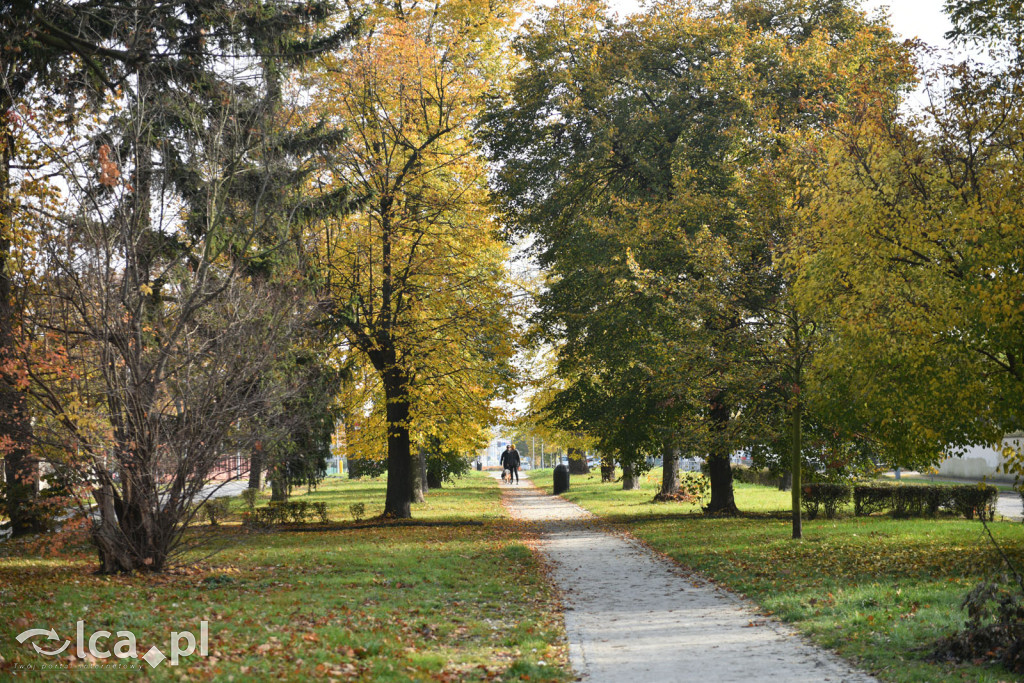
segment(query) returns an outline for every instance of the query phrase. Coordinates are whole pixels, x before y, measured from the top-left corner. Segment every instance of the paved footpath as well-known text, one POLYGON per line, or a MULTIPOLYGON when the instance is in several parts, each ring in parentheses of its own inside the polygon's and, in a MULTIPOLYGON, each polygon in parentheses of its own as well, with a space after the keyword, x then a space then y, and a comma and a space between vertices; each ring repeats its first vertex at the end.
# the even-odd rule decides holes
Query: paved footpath
POLYGON ((826 651, 809 644, 784 625, 758 614, 753 606, 652 552, 634 539, 600 528, 591 514, 574 504, 536 488, 525 477, 519 486, 503 485, 506 504, 514 516, 536 523, 541 549, 553 567, 553 579, 562 591, 571 665, 589 683, 723 682, 867 682, 876 680, 826 651))

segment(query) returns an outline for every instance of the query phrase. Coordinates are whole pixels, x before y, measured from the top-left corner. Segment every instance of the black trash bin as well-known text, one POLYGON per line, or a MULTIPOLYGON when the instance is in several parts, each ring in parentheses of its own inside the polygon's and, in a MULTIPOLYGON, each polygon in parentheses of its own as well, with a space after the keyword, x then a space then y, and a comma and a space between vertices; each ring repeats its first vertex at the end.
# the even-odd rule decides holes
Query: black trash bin
POLYGON ((567 465, 563 464, 559 464, 554 468, 553 477, 553 492, 555 496, 569 490, 570 473, 567 465))
POLYGON ((475 464, 476 464, 476 470, 478 471, 482 471, 482 462, 478 460, 475 464))

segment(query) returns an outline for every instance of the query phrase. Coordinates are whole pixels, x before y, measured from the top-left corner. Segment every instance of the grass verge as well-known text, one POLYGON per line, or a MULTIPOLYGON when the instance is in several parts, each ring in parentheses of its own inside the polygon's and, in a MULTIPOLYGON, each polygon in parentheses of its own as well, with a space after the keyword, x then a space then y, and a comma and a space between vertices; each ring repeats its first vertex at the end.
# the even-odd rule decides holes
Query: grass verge
MULTIPOLYGON (((959 607, 964 596, 978 581, 998 576, 1005 570, 979 522, 949 519, 896 520, 885 517, 844 517, 834 520, 804 521, 804 540, 793 541, 787 516, 791 494, 768 487, 736 484, 737 506, 747 514, 734 518, 704 518, 695 505, 651 502, 660 484, 657 472, 642 480, 639 491, 622 491, 620 483, 601 483, 598 471, 590 475, 573 476, 567 497, 684 565, 704 573, 714 581, 755 601, 764 611, 794 625, 819 644, 832 649, 886 681, 911 682, 958 681, 998 682, 1019 679, 999 666, 982 662, 959 665, 926 661, 936 639, 960 629, 966 616, 959 607)), ((1018 567, 1024 567, 1024 525, 998 521, 989 527, 1018 567)), ((528 473, 537 485, 551 490, 552 470, 535 470, 528 473)))
MULTIPOLYGON (((215 556, 161 575, 94 576, 96 564, 85 547, 52 557, 25 543, 0 544, 0 676, 20 674, 50 680, 203 680, 487 681, 496 680, 571 681, 558 601, 524 540, 524 529, 504 513, 497 481, 476 471, 453 486, 428 493, 427 502, 413 507, 414 518, 442 522, 481 520, 483 525, 355 528, 303 533, 250 533, 231 523, 205 533, 222 548, 215 556), (77 658, 75 638, 77 621, 82 620, 86 646, 90 635, 104 629, 115 635, 98 641, 100 648, 113 649, 120 629, 135 634, 139 657, 153 645, 169 655, 172 631, 191 631, 198 639, 202 620, 209 622, 208 656, 184 656, 176 667, 165 662, 154 668, 138 660, 77 658), (28 628, 56 629, 61 641, 49 641, 41 635, 19 644, 14 637, 28 628), (33 652, 32 643, 53 651, 66 639, 73 641, 59 658, 33 652)), ((348 518, 351 504, 363 502, 369 517, 382 510, 385 482, 329 479, 316 491, 294 496, 293 500, 327 501, 332 521, 348 518)))

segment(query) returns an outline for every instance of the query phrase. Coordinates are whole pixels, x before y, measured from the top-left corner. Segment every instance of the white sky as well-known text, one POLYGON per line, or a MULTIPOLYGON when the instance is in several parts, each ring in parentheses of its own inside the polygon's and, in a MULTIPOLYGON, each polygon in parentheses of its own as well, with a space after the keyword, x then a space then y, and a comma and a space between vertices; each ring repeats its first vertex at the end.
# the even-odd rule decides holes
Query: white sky
POLYGON ((870 13, 880 8, 887 8, 890 16, 890 22, 896 33, 905 38, 918 38, 935 47, 948 47, 950 43, 942 36, 953 27, 942 10, 943 0, 866 0, 861 6, 870 13))
MULTIPOLYGON (((891 23, 898 34, 906 38, 917 37, 936 47, 948 47, 947 42, 942 35, 952 27, 942 11, 943 0, 862 0, 862 8, 870 14, 880 8, 888 8, 891 23)), ((640 6, 639 0, 608 0, 609 5, 621 15, 629 14, 638 10, 640 6)))

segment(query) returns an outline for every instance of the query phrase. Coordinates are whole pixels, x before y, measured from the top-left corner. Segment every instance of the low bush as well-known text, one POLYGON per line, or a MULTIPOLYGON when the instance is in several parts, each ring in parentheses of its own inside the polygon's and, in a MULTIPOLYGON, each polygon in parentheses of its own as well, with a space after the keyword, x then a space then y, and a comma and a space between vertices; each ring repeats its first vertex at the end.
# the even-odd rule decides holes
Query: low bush
POLYGON ((852 493, 851 488, 848 484, 830 483, 810 483, 802 486, 802 504, 808 519, 812 520, 817 517, 819 510, 823 507, 826 519, 834 519, 839 508, 850 500, 852 493))
POLYGON ((302 524, 317 521, 325 524, 329 522, 327 502, 291 501, 271 501, 267 507, 256 508, 243 514, 243 525, 252 528, 267 528, 281 524, 302 524))
POLYGON ((890 508, 893 486, 883 485, 862 485, 854 487, 853 495, 854 503, 854 515, 859 516, 865 516, 886 511, 890 508))
POLYGON ((230 501, 226 498, 207 499, 199 509, 201 516, 212 526, 217 526, 226 519, 230 511, 230 501))
POLYGON ((987 485, 980 485, 974 486, 967 485, 963 486, 945 487, 952 489, 946 507, 968 519, 987 519, 991 522, 994 518, 995 506, 998 496, 998 491, 995 487, 987 485))
POLYGON ((986 485, 942 486, 936 485, 932 486, 872 484, 856 486, 853 492, 855 515, 864 516, 888 511, 896 518, 935 516, 942 509, 969 519, 993 519, 998 490, 994 487, 986 485))
POLYGON ((326 502, 318 502, 312 503, 312 507, 320 523, 325 524, 329 524, 328 510, 328 506, 326 502))
POLYGON ((1016 673, 1024 673, 1024 604, 1019 586, 1000 584, 986 581, 980 583, 967 594, 961 606, 969 614, 966 623, 962 630, 939 641, 932 653, 933 658, 939 661, 951 661, 962 662, 996 657, 1008 669, 1016 673))
POLYGON ((258 500, 261 492, 256 488, 245 488, 240 495, 244 503, 250 511, 255 509, 258 500))

